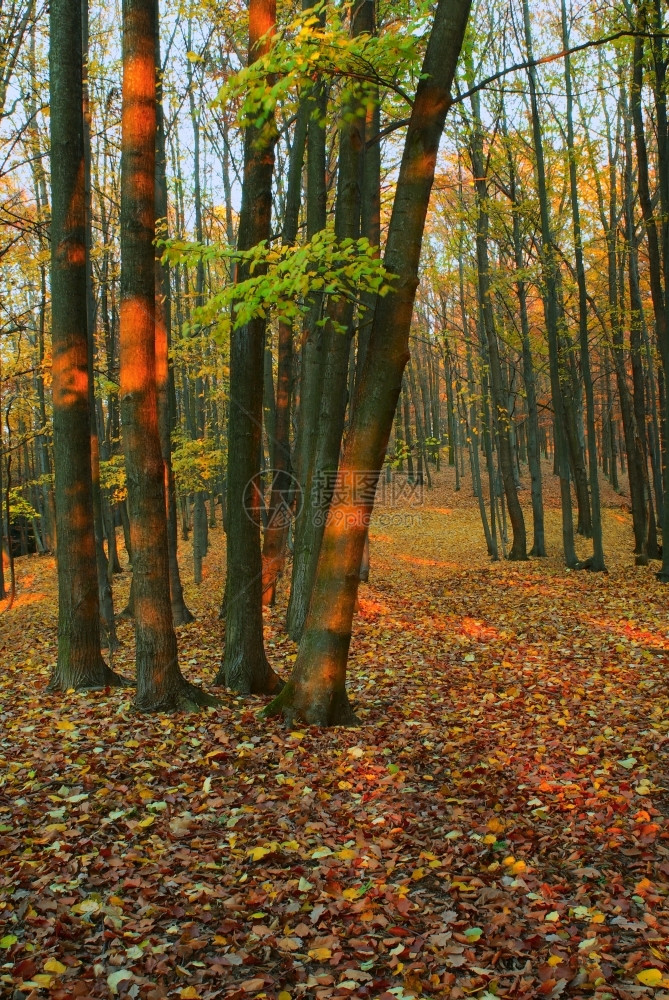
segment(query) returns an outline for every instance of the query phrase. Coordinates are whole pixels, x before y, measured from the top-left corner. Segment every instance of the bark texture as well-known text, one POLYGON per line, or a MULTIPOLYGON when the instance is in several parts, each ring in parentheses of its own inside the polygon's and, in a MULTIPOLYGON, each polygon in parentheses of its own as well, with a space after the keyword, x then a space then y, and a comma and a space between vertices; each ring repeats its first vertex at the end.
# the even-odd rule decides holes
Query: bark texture
POLYGON ((450 90, 469 14, 470 0, 439 0, 408 128, 388 233, 384 264, 396 276, 394 290, 377 303, 365 364, 355 403, 353 421, 338 474, 337 491, 328 516, 308 618, 291 678, 284 691, 268 706, 267 714, 283 713, 288 719, 297 717, 316 725, 350 724, 356 720, 346 693, 346 668, 362 555, 378 477, 383 463, 408 357, 408 343, 425 219, 433 181, 438 148, 450 101, 450 90))
POLYGON ((159 437, 156 368, 155 289, 155 222, 156 52, 157 0, 123 0, 123 82, 121 184, 121 231, 120 390, 133 568, 133 608, 135 624, 137 684, 136 707, 142 711, 187 710, 216 702, 184 679, 180 671, 171 609, 163 459, 159 437))
MULTIPOLYGON (((225 652, 215 681, 239 693, 274 693, 282 683, 270 665, 264 651, 262 609, 262 564, 260 542, 260 478, 265 318, 255 318, 231 332, 230 361, 230 410, 228 428, 227 502, 228 506, 225 652)), ((248 125, 245 135, 243 187, 237 249, 244 251, 270 237, 272 201, 271 192, 276 131, 272 118, 259 125, 248 125)), ((258 59, 271 43, 271 34, 276 22, 276 0, 251 0, 249 7, 249 63, 258 59)), ((241 262, 236 270, 241 281, 248 276, 248 266, 241 262)))
POLYGON ((122 683, 122 679, 107 667, 100 652, 99 601, 94 529, 91 460, 86 272, 86 215, 84 147, 82 26, 80 5, 69 0, 54 0, 50 8, 51 181, 52 185, 51 264, 55 493, 59 608, 57 664, 50 680, 50 690, 90 688, 122 683))

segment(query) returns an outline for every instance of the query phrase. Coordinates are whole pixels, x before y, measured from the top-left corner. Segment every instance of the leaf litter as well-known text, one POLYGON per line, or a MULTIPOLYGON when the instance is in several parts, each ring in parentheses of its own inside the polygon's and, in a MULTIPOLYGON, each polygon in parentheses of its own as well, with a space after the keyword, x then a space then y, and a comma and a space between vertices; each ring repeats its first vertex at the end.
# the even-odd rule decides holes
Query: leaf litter
MULTIPOLYGON (((558 515, 549 493, 547 520, 551 558, 522 564, 488 562, 474 503, 443 474, 421 503, 379 507, 372 532, 372 583, 362 589, 350 661, 350 691, 362 724, 355 730, 286 729, 257 717, 264 701, 225 696, 222 707, 198 715, 146 717, 133 712, 131 691, 51 696, 44 690, 56 653, 55 573, 51 558, 20 559, 17 600, 0 618, 3 671, 0 808, 0 996, 20 1000, 114 997, 195 1000, 215 998, 400 998, 669 997, 668 595, 649 567, 633 566, 629 513, 609 490, 604 514, 608 575, 572 574, 560 565, 558 515)), ((223 535, 215 528, 204 586, 197 589, 185 571, 187 600, 198 621, 178 630, 182 668, 190 678, 209 686, 221 653, 221 626, 217 619, 223 535)), ((266 647, 275 666, 287 677, 297 648, 282 633, 283 602, 266 616, 266 647)), ((132 625, 122 621, 114 668, 132 674, 132 625)), ((120 607, 129 582, 126 573, 115 589, 120 607)))

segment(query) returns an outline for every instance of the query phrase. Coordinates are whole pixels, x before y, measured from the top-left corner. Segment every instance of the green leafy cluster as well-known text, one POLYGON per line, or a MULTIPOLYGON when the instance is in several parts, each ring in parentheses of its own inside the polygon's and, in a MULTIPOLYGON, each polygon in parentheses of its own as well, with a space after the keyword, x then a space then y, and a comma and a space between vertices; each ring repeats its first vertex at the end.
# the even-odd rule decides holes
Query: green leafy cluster
POLYGON ((332 5, 320 4, 298 14, 274 38, 267 54, 228 77, 212 104, 221 106, 236 105, 239 125, 260 128, 271 118, 279 104, 293 100, 296 94, 307 92, 319 78, 336 78, 343 82, 342 103, 364 106, 376 97, 376 88, 380 85, 402 94, 402 81, 418 73, 424 41, 425 27, 430 17, 428 4, 419 4, 419 10, 408 30, 406 24, 389 26, 378 36, 363 34, 351 38, 345 20, 346 8, 339 10, 332 5), (321 15, 326 6, 330 20, 326 27, 321 15))
POLYGON ((233 251, 219 244, 205 245, 174 240, 167 243, 164 258, 170 264, 182 263, 192 266, 200 260, 207 261, 233 258, 242 279, 223 288, 194 313, 194 319, 201 326, 208 326, 218 338, 228 333, 231 325, 236 329, 257 318, 264 318, 273 310, 279 320, 290 322, 307 310, 309 296, 317 292, 336 298, 349 298, 357 301, 363 293, 386 294, 392 287, 393 275, 387 271, 367 238, 337 240, 333 226, 329 226, 302 245, 269 245, 264 241, 245 252, 233 251))
POLYGON ((10 523, 14 523, 17 519, 24 518, 31 520, 34 518, 39 519, 40 515, 30 503, 25 498, 20 491, 20 487, 15 489, 10 489, 9 498, 9 515, 10 523))

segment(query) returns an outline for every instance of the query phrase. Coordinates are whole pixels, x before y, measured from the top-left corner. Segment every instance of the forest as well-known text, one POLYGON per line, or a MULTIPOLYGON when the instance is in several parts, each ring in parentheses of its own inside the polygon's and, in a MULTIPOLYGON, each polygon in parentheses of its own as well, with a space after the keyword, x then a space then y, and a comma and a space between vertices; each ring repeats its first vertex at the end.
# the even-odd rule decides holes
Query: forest
POLYGON ((418 0, 108 0, 0 0, 0 987, 7 1000, 131 997, 412 1000, 511 997, 669 998, 669 117, 669 11, 664 0, 418 0))

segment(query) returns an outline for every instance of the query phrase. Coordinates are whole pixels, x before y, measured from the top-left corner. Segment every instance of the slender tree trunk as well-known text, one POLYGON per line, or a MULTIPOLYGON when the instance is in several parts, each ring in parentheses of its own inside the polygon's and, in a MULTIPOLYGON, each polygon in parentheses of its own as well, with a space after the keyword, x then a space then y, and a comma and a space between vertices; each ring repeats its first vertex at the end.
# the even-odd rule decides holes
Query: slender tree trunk
MULTIPOLYGON (((312 511, 310 499, 313 491, 313 475, 324 367, 324 330, 320 322, 323 305, 323 292, 314 292, 309 297, 309 309, 304 323, 300 355, 298 424, 295 448, 296 475, 302 491, 302 503, 295 520, 291 585, 286 620, 287 631, 291 635, 299 635, 302 629, 310 595, 310 545, 312 540, 308 530, 312 511)), ((324 120, 327 107, 327 92, 323 81, 317 78, 311 93, 307 95, 309 118, 307 141, 307 172, 306 233, 308 241, 325 228, 327 207, 326 172, 326 138, 324 120)), ((305 11, 314 6, 314 0, 302 0, 305 11)), ((320 11, 320 23, 324 25, 324 12, 320 11)))
MULTIPOLYGON (((648 156, 644 128, 641 95, 643 80, 643 38, 635 38, 631 104, 637 159, 637 177, 639 199, 646 231, 650 285, 657 339, 665 385, 662 413, 663 517, 662 527, 663 543, 662 567, 657 575, 663 582, 669 581, 669 469, 667 463, 667 446, 669 422, 669 399, 666 392, 666 382, 669 371, 669 273, 669 256, 667 244, 669 239, 669 157, 667 129, 665 80, 666 62, 660 57, 655 59, 656 78, 654 92, 657 116, 658 156, 658 175, 660 183, 660 206, 663 219, 659 237, 650 190, 648 156)), ((657 45, 662 46, 662 41, 658 38, 657 45)), ((661 8, 657 4, 658 15, 661 8)))
MULTIPOLYGON (((295 497, 295 481, 293 477, 290 450, 290 430, 293 369, 293 328, 285 320, 278 323, 278 360, 274 436, 271 442, 272 488, 270 499, 268 522, 264 532, 262 559, 262 574, 263 604, 272 606, 275 602, 277 580, 284 570, 287 543, 295 497)), ((290 159, 282 240, 285 245, 293 244, 297 238, 299 218, 302 170, 308 125, 308 104, 303 100, 299 107, 290 159)))
POLYGON ((510 188, 513 216, 513 236, 515 267, 518 275, 516 286, 520 318, 523 370, 527 402, 527 457, 531 482, 531 494, 533 517, 533 542, 530 555, 544 558, 546 554, 539 435, 539 426, 535 371, 530 340, 530 330, 527 305, 527 290, 525 281, 522 276, 524 265, 516 181, 515 165, 509 148, 508 156, 510 188))
MULTIPOLYGON (((263 642, 262 596, 262 564, 260 544, 260 463, 262 428, 262 400, 265 318, 253 318, 243 326, 231 329, 230 364, 230 411, 228 423, 226 629, 224 655, 215 682, 242 694, 275 692, 282 683, 266 658, 263 642)), ((249 125, 246 130, 244 148, 244 176, 237 248, 244 251, 269 238, 271 229, 272 183, 276 129, 273 118, 259 125, 249 125)), ((249 0, 249 65, 268 50, 276 23, 276 0, 249 0)), ((249 266, 241 262, 237 268, 239 279, 244 280, 249 275, 249 266)))
MULTIPOLYGON (((489 358, 491 386, 491 404, 495 411, 501 473, 507 505, 513 533, 512 545, 508 555, 509 560, 527 560, 527 555, 525 522, 515 483, 510 433, 510 415, 506 406, 498 341, 493 307, 488 243, 489 233, 488 197, 485 162, 484 158, 479 93, 472 95, 473 132, 470 142, 470 149, 477 205, 476 244, 479 301, 489 358)), ((472 71, 468 66, 468 75, 471 83, 472 71)))
MULTIPOLYGON (((314 447, 307 479, 312 486, 304 495, 305 510, 300 535, 300 547, 294 553, 294 562, 304 561, 303 569, 296 566, 290 608, 290 636, 297 640, 301 637, 310 601, 320 549, 335 481, 345 420, 350 349, 352 334, 353 304, 347 297, 328 300, 323 338, 322 378, 314 447)), ((360 232, 361 187, 365 119, 355 95, 349 106, 345 108, 340 129, 337 195, 335 213, 335 233, 338 240, 356 239, 360 232)), ((353 35, 358 33, 358 23, 354 16, 351 29, 353 35)))
POLYGON ((403 415, 404 425, 405 444, 407 461, 407 478, 410 483, 414 482, 413 449, 410 416, 409 391, 407 381, 407 377, 405 374, 402 386, 401 395, 401 402, 403 415))
MULTIPOLYGON (((172 326, 172 298, 169 267, 161 263, 161 252, 157 250, 155 266, 156 301, 156 370, 159 432, 163 469, 166 509, 170 594, 173 623, 179 625, 191 623, 195 618, 185 603, 178 561, 176 488, 171 455, 171 433, 175 422, 174 377, 173 366, 169 356, 172 326)), ((166 167, 166 144, 163 100, 159 24, 158 20, 155 27, 157 88, 156 95, 156 167, 155 184, 156 218, 162 228, 162 237, 168 236, 168 205, 166 167)), ((155 4, 155 17, 159 18, 158 4, 155 4)))
MULTIPOLYGON (((557 265, 552 241, 543 144, 537 97, 537 73, 536 66, 531 65, 528 71, 536 178, 540 209, 542 266, 546 290, 544 299, 545 317, 548 337, 551 390, 554 412, 555 444, 555 457, 560 483, 564 561, 569 568, 576 568, 577 562, 574 541, 567 444, 565 432, 565 412, 561 388, 558 335, 558 306, 557 265)), ((533 51, 528 0, 523 0, 523 14, 525 38, 528 61, 533 62, 533 51)))
POLYGON ((566 90, 567 148, 569 163, 570 194, 572 211, 579 312, 579 333, 582 375, 586 401, 586 418, 593 541, 593 556, 588 562, 588 568, 594 571, 606 570, 604 557, 596 440, 594 395, 588 339, 588 304, 582 242, 573 120, 573 101, 566 5, 565 0, 561 0, 562 31, 564 55, 565 86, 566 90))

